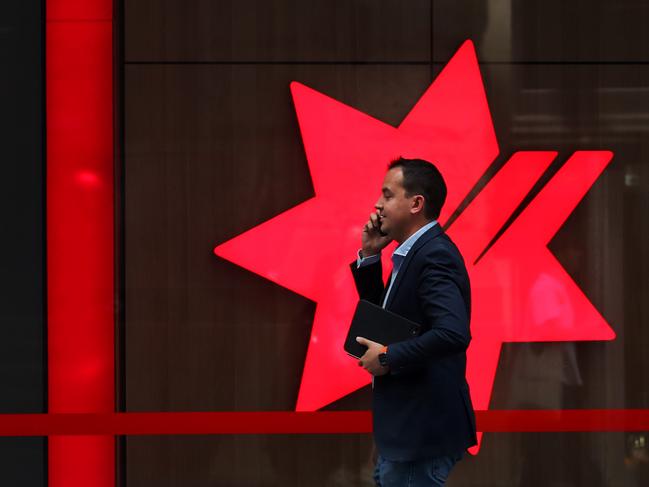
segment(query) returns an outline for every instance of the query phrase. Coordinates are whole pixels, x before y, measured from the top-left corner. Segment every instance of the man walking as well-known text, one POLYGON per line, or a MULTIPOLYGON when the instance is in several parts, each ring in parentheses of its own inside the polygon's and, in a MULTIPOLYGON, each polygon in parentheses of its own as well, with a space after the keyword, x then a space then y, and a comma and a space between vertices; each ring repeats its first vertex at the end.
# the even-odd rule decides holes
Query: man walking
POLYGON ((375 209, 362 231, 362 247, 351 267, 359 296, 422 325, 422 331, 418 337, 394 344, 380 344, 361 337, 356 340, 369 348, 359 362, 373 377, 374 438, 379 454, 375 470, 375 480, 378 487, 396 487, 443 486, 451 470, 467 448, 476 444, 475 420, 466 377, 466 350, 470 341, 470 284, 463 258, 455 245, 436 222, 446 198, 446 186, 441 174, 433 164, 419 159, 400 158, 390 163, 375 209), (399 244, 392 256, 393 267, 387 286, 383 285, 380 253, 393 239, 399 244))

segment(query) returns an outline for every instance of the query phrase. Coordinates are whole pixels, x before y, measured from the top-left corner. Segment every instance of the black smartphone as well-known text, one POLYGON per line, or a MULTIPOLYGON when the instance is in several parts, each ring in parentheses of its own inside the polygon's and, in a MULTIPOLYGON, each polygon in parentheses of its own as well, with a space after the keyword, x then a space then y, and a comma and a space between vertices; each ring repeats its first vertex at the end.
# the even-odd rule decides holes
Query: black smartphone
POLYGON ((387 233, 384 233, 381 229, 382 219, 380 215, 376 215, 378 216, 378 229, 381 236, 387 236, 387 233))

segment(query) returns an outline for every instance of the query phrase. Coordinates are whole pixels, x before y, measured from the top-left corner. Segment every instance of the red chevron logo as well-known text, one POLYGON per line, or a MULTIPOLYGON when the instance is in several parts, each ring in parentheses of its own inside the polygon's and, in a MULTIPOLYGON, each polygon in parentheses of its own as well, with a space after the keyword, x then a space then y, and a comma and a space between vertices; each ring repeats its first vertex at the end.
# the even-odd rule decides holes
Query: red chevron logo
MULTIPOLYGON (((299 83, 291 82, 291 89, 316 196, 214 248, 215 254, 318 303, 295 410, 313 412, 370 383, 369 375, 341 350, 357 299, 348 264, 353 259, 360 244, 361 227, 374 206, 388 162, 398 156, 428 159, 436 164, 446 179, 449 194, 439 222, 446 221, 499 153, 497 142, 473 44, 466 41, 397 128, 393 127, 299 83)), ((503 342, 613 340, 615 333, 546 247, 550 241, 608 164, 613 154, 608 151, 576 151, 496 241, 492 240, 556 156, 556 152, 516 152, 447 230, 463 254, 471 278, 473 306, 467 376, 475 409, 488 409, 501 347, 503 342)), ((385 275, 390 271, 390 247, 384 253, 385 275)))

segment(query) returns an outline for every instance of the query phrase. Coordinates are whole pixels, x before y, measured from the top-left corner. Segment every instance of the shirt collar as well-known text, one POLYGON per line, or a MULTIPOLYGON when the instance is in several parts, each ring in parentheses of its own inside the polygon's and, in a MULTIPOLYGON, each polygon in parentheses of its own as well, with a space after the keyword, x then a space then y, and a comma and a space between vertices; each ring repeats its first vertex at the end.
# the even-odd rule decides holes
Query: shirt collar
POLYGON ((409 251, 414 245, 417 240, 428 230, 438 223, 434 220, 423 226, 413 234, 409 237, 401 244, 396 248, 393 254, 393 258, 396 254, 396 256, 405 257, 409 251))

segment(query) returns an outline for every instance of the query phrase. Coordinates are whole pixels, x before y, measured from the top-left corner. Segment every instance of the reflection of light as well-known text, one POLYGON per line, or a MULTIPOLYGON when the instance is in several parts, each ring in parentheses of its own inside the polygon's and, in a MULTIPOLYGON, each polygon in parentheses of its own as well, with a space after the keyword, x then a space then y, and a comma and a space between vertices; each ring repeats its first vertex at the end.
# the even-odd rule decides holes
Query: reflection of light
POLYGON ((97 187, 100 185, 101 181, 97 174, 91 171, 86 170, 84 171, 79 171, 76 175, 76 179, 79 184, 88 188, 97 187))
POLYGON ((639 179, 638 175, 633 173, 629 171, 625 175, 625 185, 628 186, 637 186, 639 183, 639 179))
POLYGON ((84 363, 77 366, 75 371, 78 378, 84 380, 84 379, 89 381, 94 379, 102 374, 105 368, 105 364, 102 360, 89 357, 84 363))

